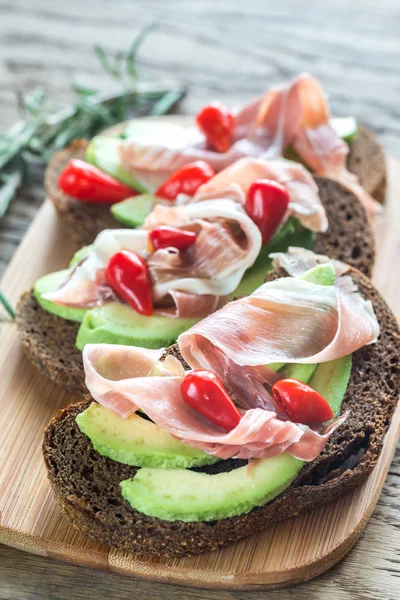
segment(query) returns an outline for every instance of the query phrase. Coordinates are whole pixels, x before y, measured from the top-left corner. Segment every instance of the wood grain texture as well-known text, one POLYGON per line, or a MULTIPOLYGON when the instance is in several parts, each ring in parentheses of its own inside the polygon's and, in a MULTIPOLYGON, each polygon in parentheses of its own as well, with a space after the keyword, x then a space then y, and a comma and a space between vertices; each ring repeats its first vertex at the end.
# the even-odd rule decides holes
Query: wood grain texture
MULTIPOLYGON (((160 28, 145 44, 142 54, 144 66, 155 76, 177 77, 189 83, 191 92, 181 109, 191 114, 208 99, 217 96, 227 102, 239 101, 275 82, 307 68, 319 76, 330 94, 334 111, 340 115, 353 114, 376 131, 388 150, 400 156, 400 136, 398 99, 400 90, 400 6, 397 0, 349 2, 345 0, 282 0, 278 3, 254 0, 250 3, 228 0, 219 3, 209 0, 163 2, 159 0, 116 0, 112 3, 71 0, 67 3, 55 0, 0 0, 0 132, 5 131, 19 115, 15 96, 37 84, 44 85, 56 106, 63 107, 74 98, 67 84, 72 79, 104 88, 109 82, 99 68, 92 52, 93 43, 103 43, 108 50, 127 47, 138 28, 152 20, 159 20, 160 28)), ((392 464, 382 495, 364 536, 344 561, 319 578, 294 590, 279 590, 271 594, 272 598, 329 599, 394 599, 399 597, 400 550, 399 535, 400 452, 392 464)), ((0 547, 0 599, 85 598, 167 598, 177 594, 190 600, 201 598, 264 598, 270 595, 263 592, 207 592, 169 587, 92 571, 0 547)), ((43 199, 42 171, 39 167, 32 170, 32 180, 22 191, 6 217, 0 223, 0 273, 4 268, 43 199)), ((376 273, 378 284, 385 282, 392 297, 396 296, 398 281, 392 274, 397 265, 381 256, 376 273)), ((384 244, 400 247, 400 236, 394 229, 384 244)))
MULTIPOLYGON (((101 545, 86 538, 71 526, 63 516, 51 493, 40 451, 42 432, 56 410, 75 399, 45 381, 24 357, 16 332, 16 326, 11 321, 3 324, 0 334, 0 377, 4 394, 0 401, 0 429, 3 433, 2 452, 0 456, 0 541, 10 546, 44 556, 57 558, 78 564, 151 580, 200 587, 238 589, 274 588, 306 581, 322 573, 342 558, 359 538, 376 504, 388 470, 399 434, 400 406, 396 412, 377 466, 365 484, 328 505, 267 529, 252 537, 214 553, 176 560, 144 560, 101 545)), ((64 239, 62 227, 48 200, 40 210, 4 275, 1 285, 12 302, 41 275, 61 267, 68 261, 71 249, 67 244, 56 243, 64 239)), ((389 161, 390 184, 386 219, 380 221, 378 231, 379 261, 385 264, 393 263, 399 230, 400 204, 396 201, 400 190, 399 162, 389 161)), ((400 315, 400 298, 392 286, 392 276, 389 271, 387 277, 377 278, 377 284, 396 313, 400 315)))

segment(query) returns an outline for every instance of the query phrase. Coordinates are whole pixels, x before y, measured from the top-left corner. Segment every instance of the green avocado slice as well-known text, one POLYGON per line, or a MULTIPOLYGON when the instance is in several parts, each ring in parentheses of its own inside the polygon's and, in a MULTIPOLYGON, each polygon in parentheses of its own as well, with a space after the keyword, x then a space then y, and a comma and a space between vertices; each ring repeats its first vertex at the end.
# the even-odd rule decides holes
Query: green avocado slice
POLYGON ((205 521, 226 518, 247 513, 255 506, 264 505, 282 492, 295 478, 303 463, 285 452, 277 456, 259 461, 250 469, 246 466, 227 472, 210 475, 185 469, 140 469, 133 479, 122 481, 120 485, 122 496, 130 503, 133 508, 149 516, 169 521, 179 520, 184 522, 205 521))
POLYGON ((352 365, 352 355, 348 355, 338 359, 319 364, 309 382, 309 385, 319 393, 327 400, 336 416, 340 413, 342 402, 347 388, 351 373, 352 365))
POLYGON ((116 302, 112 302, 86 312, 77 335, 76 345, 81 351, 87 343, 104 343, 136 346, 156 349, 169 346, 174 343, 179 335, 191 327, 201 319, 197 318, 177 318, 158 315, 146 316, 139 314, 127 305, 116 302))
POLYGON ((46 311, 67 320, 82 322, 87 311, 87 309, 74 307, 64 306, 43 298, 43 294, 56 290, 66 279, 68 276, 68 269, 48 274, 36 281, 33 292, 38 304, 46 311))
POLYGON ((144 467, 154 467, 166 469, 197 467, 217 462, 218 459, 204 452, 177 440, 154 423, 134 414, 124 419, 94 401, 85 411, 77 415, 76 420, 80 430, 90 439, 95 449, 101 454, 121 463, 133 466, 144 467))
POLYGON ((149 190, 142 184, 138 178, 124 168, 121 162, 119 151, 121 144, 121 140, 110 136, 99 135, 94 137, 89 144, 85 153, 85 159, 90 163, 96 166, 104 172, 136 190, 145 193, 149 190))
POLYGON ((357 136, 357 132, 358 128, 356 119, 353 117, 335 117, 330 119, 330 124, 338 136, 348 143, 351 143, 357 136))
POLYGON ((159 200, 154 196, 150 194, 141 194, 112 205, 110 209, 115 218, 126 226, 135 228, 141 226, 152 210, 154 206, 159 200))

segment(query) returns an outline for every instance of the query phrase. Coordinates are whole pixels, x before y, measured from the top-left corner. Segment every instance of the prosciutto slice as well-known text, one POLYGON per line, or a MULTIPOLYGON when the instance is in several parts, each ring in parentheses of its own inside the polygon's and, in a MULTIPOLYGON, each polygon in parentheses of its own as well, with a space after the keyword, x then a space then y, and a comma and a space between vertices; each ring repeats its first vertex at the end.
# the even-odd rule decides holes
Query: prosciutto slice
POLYGON ((97 401, 124 418, 139 408, 163 429, 182 441, 221 458, 265 458, 285 451, 302 460, 311 461, 319 454, 332 431, 342 423, 346 415, 341 416, 326 427, 314 428, 291 422, 279 409, 267 388, 282 376, 264 365, 274 362, 291 362, 310 363, 336 359, 376 340, 379 330, 371 305, 360 296, 349 276, 343 274, 332 287, 321 286, 296 278, 285 278, 266 283, 250 297, 232 302, 180 336, 178 343, 181 354, 191 368, 210 369, 220 377, 242 414, 239 424, 228 434, 184 403, 179 387, 184 375, 182 364, 171 354, 164 363, 160 361, 163 351, 145 350, 133 347, 86 345, 83 355, 87 387, 97 401))
POLYGON ((258 408, 251 408, 243 413, 242 418, 237 427, 228 433, 209 421, 185 403, 180 393, 180 385, 182 378, 180 362, 172 357, 168 366, 159 371, 158 361, 163 351, 146 350, 144 357, 141 349, 134 347, 123 347, 112 345, 86 345, 83 354, 86 377, 86 384, 93 397, 104 406, 125 418, 139 409, 164 430, 185 443, 192 445, 221 458, 263 458, 287 451, 302 460, 312 460, 318 455, 330 434, 342 422, 343 417, 336 421, 322 433, 313 430, 309 427, 278 419, 275 411, 258 408), (151 376, 152 371, 157 373, 151 376))
POLYGON ((306 72, 297 77, 273 88, 241 108, 233 110, 236 118, 236 125, 233 143, 227 152, 219 153, 209 148, 203 135, 195 126, 180 127, 176 125, 163 128, 155 135, 146 139, 132 137, 121 143, 120 150, 121 160, 126 168, 135 172, 142 180, 150 182, 157 174, 166 178, 178 168, 194 160, 205 160, 217 171, 224 169, 244 156, 269 160, 282 156, 290 144, 299 155, 313 170, 316 174, 334 179, 351 189, 364 205, 369 214, 376 212, 379 206, 362 187, 355 176, 347 170, 346 160, 349 149, 347 144, 339 137, 330 125, 328 105, 323 91, 318 81, 306 72))
POLYGON ((124 249, 136 252, 147 260, 152 284, 153 300, 156 306, 169 309, 175 306, 175 310, 168 310, 169 316, 204 316, 220 304, 220 299, 234 291, 247 269, 253 265, 261 249, 261 235, 258 228, 238 203, 228 199, 214 200, 170 208, 158 204, 141 229, 129 230, 106 230, 99 234, 86 258, 75 268, 70 270, 68 278, 58 290, 45 294, 44 298, 64 305, 86 307, 98 306, 111 299, 115 299, 104 278, 104 270, 110 258, 117 252, 124 249), (148 253, 149 242, 148 230, 162 223, 197 231, 196 243, 182 253, 173 248, 160 249, 152 254, 148 253), (202 296, 196 307, 193 296, 202 296), (190 309, 195 309, 194 315, 190 315, 190 309))
POLYGON ((234 164, 226 168, 200 187, 196 193, 193 201, 201 201, 214 198, 226 197, 238 200, 244 206, 248 189, 252 183, 258 179, 267 179, 279 182, 288 190, 290 198, 289 209, 286 218, 292 215, 296 216, 305 227, 316 232, 325 232, 328 228, 328 222, 325 210, 319 197, 318 187, 312 176, 302 165, 292 162, 280 160, 264 160, 248 158, 242 158, 234 164))

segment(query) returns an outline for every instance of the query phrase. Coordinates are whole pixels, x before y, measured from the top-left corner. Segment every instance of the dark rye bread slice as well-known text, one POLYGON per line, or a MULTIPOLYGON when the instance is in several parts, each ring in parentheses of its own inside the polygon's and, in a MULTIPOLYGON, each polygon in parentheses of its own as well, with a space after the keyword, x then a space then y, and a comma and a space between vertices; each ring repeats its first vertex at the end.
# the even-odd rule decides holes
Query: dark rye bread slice
MULTIPOLYGON (((40 370, 45 377, 72 393, 85 394, 84 378, 81 354, 74 346, 79 324, 62 319, 47 312, 39 306, 31 290, 22 295, 17 306, 17 323, 20 339, 29 358, 40 370)), ((317 235, 314 247, 315 252, 341 260, 357 268, 366 275, 371 275, 375 254, 373 235, 362 206, 351 192, 336 182, 323 178, 317 178, 320 196, 326 210, 330 226, 326 233, 317 235)))
POLYGON ((347 160, 347 167, 352 173, 356 174, 361 184, 378 202, 383 203, 386 195, 387 178, 385 154, 382 146, 373 132, 364 126, 359 126, 356 139, 350 145, 350 151, 347 160))
MULTIPOLYGON (((45 186, 47 195, 53 202, 62 218, 65 222, 71 237, 76 243, 78 247, 92 243, 98 233, 107 228, 123 228, 122 224, 115 220, 110 211, 108 206, 85 204, 63 193, 58 186, 58 178, 70 159, 75 158, 83 158, 88 142, 82 139, 73 142, 66 148, 54 154, 45 173, 45 186)), ((364 127, 359 127, 358 135, 351 145, 347 163, 349 170, 356 174, 366 190, 380 202, 384 201, 386 186, 386 169, 383 149, 373 132, 364 127)))
MULTIPOLYGON (((377 344, 364 347, 354 354, 352 371, 342 410, 350 413, 345 423, 333 433, 320 455, 302 469, 293 484, 273 501, 244 515, 210 522, 170 522, 146 516, 133 509, 121 496, 119 482, 133 476, 138 469, 112 461, 96 452, 88 438, 81 433, 75 422, 75 416, 90 404, 90 398, 59 411, 46 430, 44 435, 43 452, 50 482, 57 500, 74 525, 87 535, 105 544, 144 556, 175 557, 211 551, 257 532, 273 523, 288 519, 314 507, 327 503, 363 481, 375 466, 395 408, 400 389, 400 336, 396 320, 384 301, 368 279, 359 272, 352 270, 354 280, 363 296, 372 300, 381 328, 380 338, 377 344)), ((200 469, 212 473, 231 470, 237 462, 239 467, 245 462, 228 460, 200 469)), ((270 273, 269 279, 284 275, 283 270, 270 273)), ((168 351, 180 356, 175 345, 168 351)))

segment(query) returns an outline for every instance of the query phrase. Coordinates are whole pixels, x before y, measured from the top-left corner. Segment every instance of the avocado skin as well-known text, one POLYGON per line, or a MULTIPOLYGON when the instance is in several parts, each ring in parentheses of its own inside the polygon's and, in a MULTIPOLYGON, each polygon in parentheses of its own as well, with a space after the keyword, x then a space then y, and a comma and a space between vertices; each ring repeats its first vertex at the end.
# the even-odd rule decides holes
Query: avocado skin
POLYGON ((94 447, 100 454, 118 462, 131 466, 169 469, 198 467, 215 463, 218 459, 194 447, 183 443, 174 438, 154 423, 141 417, 136 413, 124 419, 112 411, 93 401, 90 406, 83 412, 77 415, 76 421, 81 432, 88 436, 94 447))
POLYGON ((144 316, 136 312, 130 306, 117 302, 114 302, 90 309, 86 314, 78 331, 76 345, 81 351, 87 343, 104 343, 136 346, 156 349, 172 345, 180 334, 191 327, 201 319, 197 318, 177 318, 158 315, 144 316))

